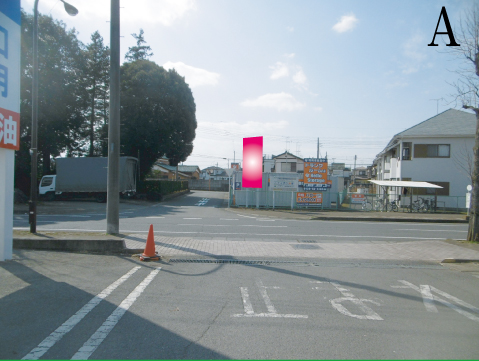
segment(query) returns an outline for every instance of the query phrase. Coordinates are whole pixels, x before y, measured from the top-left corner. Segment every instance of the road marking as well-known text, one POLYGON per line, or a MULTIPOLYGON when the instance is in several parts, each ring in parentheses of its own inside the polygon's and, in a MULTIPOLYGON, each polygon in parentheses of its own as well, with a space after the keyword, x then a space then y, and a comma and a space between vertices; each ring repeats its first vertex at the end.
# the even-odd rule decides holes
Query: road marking
MULTIPOLYGON (((414 231, 431 232, 435 232, 439 231, 437 229, 435 230, 417 229, 395 229, 395 231, 414 231)), ((469 231, 463 230, 446 230, 449 232, 459 232, 466 233, 469 231)))
POLYGON ((92 310, 105 298, 139 269, 142 267, 138 266, 132 269, 127 273, 116 281, 110 285, 92 299, 78 311, 47 337, 42 342, 23 358, 23 360, 37 360, 43 355, 57 342, 76 325, 92 310))
POLYGON ((161 219, 166 217, 163 216, 150 216, 145 218, 152 219, 161 219))
POLYGON ((368 299, 360 299, 355 296, 347 289, 343 287, 338 283, 334 282, 330 282, 343 296, 343 297, 330 300, 331 305, 339 312, 343 314, 351 317, 360 319, 379 320, 384 320, 380 316, 369 307, 364 304, 364 302, 368 302, 380 306, 378 302, 368 299), (341 303, 346 301, 350 301, 359 307, 365 314, 360 315, 354 314, 344 307, 341 303))
POLYGON ((208 198, 204 198, 202 199, 195 204, 197 206, 204 206, 209 200, 208 198))
POLYGON ((420 285, 420 292, 422 296, 423 299, 423 303, 427 311, 430 312, 437 313, 438 311, 434 303, 433 294, 432 296, 431 290, 429 285, 420 285))
POLYGON ((266 221, 273 222, 276 220, 274 219, 265 219, 257 218, 256 221, 266 221))
MULTIPOLYGON (((273 226, 253 225, 236 225, 216 224, 204 224, 198 223, 200 224, 176 224, 179 226, 199 226, 199 225, 207 227, 249 227, 268 228, 286 228, 289 226, 273 226)), ((197 219, 195 218, 185 218, 188 219, 197 219)))
POLYGON ((399 280, 397 281, 408 287, 420 293, 423 298, 423 302, 425 306, 427 311, 432 312, 437 312, 437 309, 434 304, 434 301, 438 302, 452 309, 466 317, 474 321, 479 322, 479 318, 472 313, 468 312, 452 303, 443 299, 436 295, 432 295, 432 291, 452 301, 466 309, 472 312, 479 313, 479 308, 469 304, 456 297, 451 295, 432 286, 428 285, 421 285, 419 287, 407 281, 403 280, 399 280))
POLYGON ((242 215, 240 214, 236 214, 239 216, 247 218, 257 218, 255 217, 242 215))
POLYGON ((111 314, 107 319, 97 330, 84 344, 75 354, 71 359, 78 360, 84 360, 88 359, 104 340, 126 312, 151 282, 161 269, 161 267, 159 267, 154 270, 131 292, 111 314))
POLYGON ((200 220, 203 218, 182 218, 185 220, 200 220))
POLYGON ((220 220, 232 221, 236 221, 239 219, 232 219, 224 218, 220 218, 220 220))
POLYGON ((240 290, 243 302, 244 310, 244 314, 234 314, 230 317, 248 317, 271 318, 286 318, 305 319, 309 317, 307 315, 285 314, 278 314, 272 302, 267 293, 266 289, 271 288, 276 289, 280 289, 280 287, 265 287, 262 282, 259 278, 256 283, 268 311, 267 313, 255 313, 251 302, 249 297, 248 288, 246 287, 240 287, 240 290))

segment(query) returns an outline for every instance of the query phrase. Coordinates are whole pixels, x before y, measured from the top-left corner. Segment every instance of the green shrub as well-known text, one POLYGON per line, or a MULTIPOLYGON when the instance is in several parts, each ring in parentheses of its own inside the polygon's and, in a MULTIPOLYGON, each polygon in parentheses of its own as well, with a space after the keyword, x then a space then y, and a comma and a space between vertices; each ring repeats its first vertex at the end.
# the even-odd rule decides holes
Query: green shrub
POLYGON ((188 181, 180 181, 158 180, 146 180, 138 183, 137 188, 137 193, 146 194, 148 199, 155 200, 159 200, 162 196, 170 194, 179 191, 188 190, 188 181))

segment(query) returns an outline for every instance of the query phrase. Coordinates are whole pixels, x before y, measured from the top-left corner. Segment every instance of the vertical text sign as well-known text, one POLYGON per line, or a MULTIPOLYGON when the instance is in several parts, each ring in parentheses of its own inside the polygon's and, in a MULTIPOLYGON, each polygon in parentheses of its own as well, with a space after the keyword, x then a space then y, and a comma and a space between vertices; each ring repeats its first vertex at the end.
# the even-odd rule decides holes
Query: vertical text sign
POLYGON ((262 174, 263 152, 263 137, 251 137, 249 138, 243 138, 243 159, 242 188, 262 188, 262 174))
POLYGON ((20 6, 20 0, 10 0, 8 1, 0 1, 0 148, 6 148, 15 150, 19 150, 20 140, 20 56, 21 30, 20 23, 21 19, 20 6))

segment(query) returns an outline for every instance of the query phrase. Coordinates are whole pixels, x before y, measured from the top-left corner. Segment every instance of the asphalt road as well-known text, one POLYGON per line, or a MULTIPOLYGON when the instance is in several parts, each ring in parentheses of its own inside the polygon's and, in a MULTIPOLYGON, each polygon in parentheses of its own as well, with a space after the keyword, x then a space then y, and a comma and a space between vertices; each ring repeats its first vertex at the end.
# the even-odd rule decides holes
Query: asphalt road
POLYGON ((136 258, 37 251, 16 250, 12 261, 0 263, 0 359, 67 359, 71 358, 92 359, 275 359, 423 359, 476 359, 479 354, 479 303, 479 279, 475 273, 463 272, 433 263, 417 262, 411 263, 334 260, 320 260, 310 263, 230 264, 168 263, 163 262, 141 263, 136 258))
MULTIPOLYGON (((120 232, 125 233, 147 232, 150 224, 154 224, 155 234, 167 236, 186 236, 198 239, 258 240, 285 241, 307 240, 348 242, 365 240, 389 241, 394 242, 418 240, 466 239, 467 224, 458 224, 442 223, 438 224, 416 223, 325 221, 316 221, 292 219, 285 219, 277 217, 265 217, 258 213, 242 214, 234 209, 225 208, 227 193, 194 191, 190 194, 169 201, 155 204, 140 204, 122 203, 120 214, 120 232)), ((81 231, 106 231, 105 205, 92 202, 70 202, 70 207, 58 207, 59 211, 55 213, 55 202, 50 202, 48 214, 38 214, 37 229, 41 231, 54 230, 81 231)), ((14 214, 14 229, 28 229, 28 214, 14 214)))

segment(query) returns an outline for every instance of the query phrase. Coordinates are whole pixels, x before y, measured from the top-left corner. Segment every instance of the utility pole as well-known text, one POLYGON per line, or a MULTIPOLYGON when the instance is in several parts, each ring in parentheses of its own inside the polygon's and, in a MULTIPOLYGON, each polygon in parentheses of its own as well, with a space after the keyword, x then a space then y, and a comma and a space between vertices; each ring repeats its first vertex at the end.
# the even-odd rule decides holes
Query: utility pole
POLYGON ((319 136, 317 139, 317 158, 319 158, 319 136))
POLYGON ((355 155, 354 160, 354 168, 352 169, 356 169, 356 167, 357 155, 355 155))
POLYGON ((107 188, 107 234, 119 234, 119 168, 120 146, 120 7, 119 0, 111 0, 110 42, 110 116, 108 130, 108 165, 107 188))

